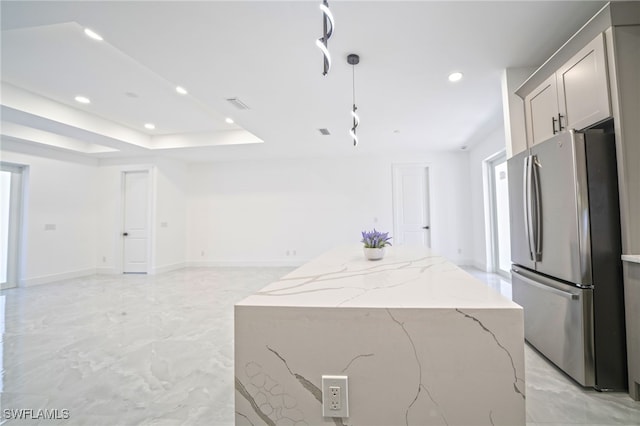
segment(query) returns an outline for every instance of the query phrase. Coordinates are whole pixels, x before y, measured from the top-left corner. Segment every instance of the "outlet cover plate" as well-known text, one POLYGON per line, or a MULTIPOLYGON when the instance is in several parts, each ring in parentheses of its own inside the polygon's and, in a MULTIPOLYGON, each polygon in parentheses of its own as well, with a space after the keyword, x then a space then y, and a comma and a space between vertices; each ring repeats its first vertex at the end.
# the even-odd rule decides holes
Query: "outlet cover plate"
POLYGON ((335 417, 344 418, 349 417, 348 396, 348 376, 322 375, 322 401, 323 417, 335 417), (330 387, 337 387, 340 389, 339 394, 339 409, 332 409, 331 406, 336 404, 332 404, 333 399, 330 391, 330 387))

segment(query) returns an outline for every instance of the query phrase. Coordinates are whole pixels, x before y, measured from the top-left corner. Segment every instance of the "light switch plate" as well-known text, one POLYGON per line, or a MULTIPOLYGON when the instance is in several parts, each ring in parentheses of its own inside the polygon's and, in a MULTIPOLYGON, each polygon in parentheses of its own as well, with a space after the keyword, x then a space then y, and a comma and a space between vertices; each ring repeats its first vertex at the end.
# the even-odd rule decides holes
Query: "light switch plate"
POLYGON ((349 417, 348 396, 348 376, 322 375, 322 399, 323 417, 337 417, 344 418, 349 417))

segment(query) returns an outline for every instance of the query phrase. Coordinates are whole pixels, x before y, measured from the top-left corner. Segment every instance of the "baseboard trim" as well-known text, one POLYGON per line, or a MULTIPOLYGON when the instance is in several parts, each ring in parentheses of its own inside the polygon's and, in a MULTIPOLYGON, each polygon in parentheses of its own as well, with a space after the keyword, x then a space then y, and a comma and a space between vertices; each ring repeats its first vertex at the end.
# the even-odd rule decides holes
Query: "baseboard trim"
POLYGON ((96 274, 101 275, 116 275, 121 273, 115 268, 97 268, 96 270, 96 274))
POLYGON ((191 261, 187 262, 186 267, 298 267, 308 262, 310 260, 282 260, 260 261, 243 261, 221 260, 215 261, 191 261))
POLYGON ((48 275, 32 278, 24 279, 20 280, 19 287, 28 287, 51 283, 66 280, 88 276, 95 275, 96 273, 96 268, 87 269, 57 274, 48 275))
MULTIPOLYGON (((307 260, 298 260, 294 261, 288 260, 273 260, 271 261, 198 261, 184 262, 158 267, 153 271, 153 274, 159 274, 181 269, 193 267, 298 267, 309 261, 307 260)), ((117 275, 121 273, 115 268, 94 268, 37 277, 19 280, 19 287, 28 287, 35 286, 94 275, 117 275)))
POLYGON ((186 268, 188 266, 186 262, 180 262, 178 263, 157 267, 153 270, 152 274, 159 274, 186 268))
POLYGON ((488 265, 478 262, 472 262, 472 266, 482 271, 487 272, 492 272, 488 266, 488 265))
POLYGON ((466 259, 463 258, 455 260, 452 262, 457 266, 476 266, 471 261, 470 259, 466 259))

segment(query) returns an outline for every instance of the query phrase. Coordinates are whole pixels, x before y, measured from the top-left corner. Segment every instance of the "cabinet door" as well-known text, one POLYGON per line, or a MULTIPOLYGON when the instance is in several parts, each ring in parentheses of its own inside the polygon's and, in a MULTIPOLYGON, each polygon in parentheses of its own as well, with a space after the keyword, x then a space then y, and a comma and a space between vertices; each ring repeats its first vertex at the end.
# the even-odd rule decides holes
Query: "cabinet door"
POLYGON ((527 137, 529 147, 548 139, 559 131, 557 120, 558 118, 558 110, 556 76, 552 75, 534 90, 529 95, 525 97, 525 106, 527 137))
POLYGON ((600 34, 557 71, 557 78, 559 87, 559 106, 560 112, 563 117, 563 127, 579 130, 583 129, 611 116, 604 38, 603 34, 600 34))

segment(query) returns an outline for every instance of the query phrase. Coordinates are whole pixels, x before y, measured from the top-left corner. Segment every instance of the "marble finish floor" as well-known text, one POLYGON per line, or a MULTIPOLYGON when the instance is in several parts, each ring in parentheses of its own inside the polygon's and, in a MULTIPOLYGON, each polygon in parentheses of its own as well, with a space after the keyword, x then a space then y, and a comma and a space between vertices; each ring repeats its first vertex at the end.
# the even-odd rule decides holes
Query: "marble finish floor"
MULTIPOLYGON (((0 381, 0 424, 11 425, 232 425, 234 417, 233 402, 233 304, 288 272, 292 268, 192 268, 158 275, 96 276, 27 288, 0 291, 1 370, 0 381), (22 420, 9 419, 19 414, 36 419, 22 420), (45 415, 52 415, 59 420, 44 420, 45 415)), ((527 425, 640 425, 640 404, 622 393, 601 393, 582 389, 551 365, 534 350, 526 346, 527 425)), ((470 273, 510 297, 510 281, 494 275, 467 268, 470 273)))

